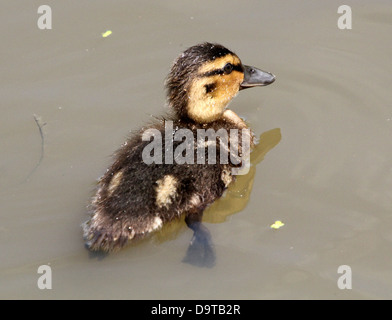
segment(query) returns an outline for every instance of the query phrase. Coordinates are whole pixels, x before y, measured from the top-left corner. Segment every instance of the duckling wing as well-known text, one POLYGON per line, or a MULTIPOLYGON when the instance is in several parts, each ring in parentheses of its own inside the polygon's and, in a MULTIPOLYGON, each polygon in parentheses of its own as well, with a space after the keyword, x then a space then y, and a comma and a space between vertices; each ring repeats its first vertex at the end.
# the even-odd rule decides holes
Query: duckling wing
POLYGON ((91 250, 113 251, 122 247, 130 240, 142 237, 162 227, 163 224, 180 217, 184 214, 200 213, 217 198, 221 196, 226 186, 222 178, 222 166, 205 164, 146 164, 142 158, 142 151, 146 144, 140 141, 137 143, 129 144, 117 153, 116 160, 99 182, 96 195, 93 199, 91 207, 91 218, 83 226, 86 243, 91 250))

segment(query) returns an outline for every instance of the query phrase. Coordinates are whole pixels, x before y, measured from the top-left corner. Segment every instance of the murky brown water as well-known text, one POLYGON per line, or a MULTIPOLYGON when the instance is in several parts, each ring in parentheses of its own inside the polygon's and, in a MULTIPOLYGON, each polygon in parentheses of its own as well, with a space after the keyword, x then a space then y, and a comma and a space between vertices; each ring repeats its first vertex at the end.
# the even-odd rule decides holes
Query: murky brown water
POLYGON ((52 9, 53 30, 39 30, 37 25, 39 1, 3 1, 0 5, 1 48, 0 187, 0 298, 44 299, 48 298, 201 299, 325 298, 332 299, 392 298, 392 210, 392 76, 392 42, 392 4, 389 0, 369 1, 209 1, 208 6, 174 1, 82 1, 45 1, 52 9), (261 161, 250 179, 241 181, 245 191, 235 189, 206 215, 207 226, 212 233, 217 253, 217 265, 211 269, 198 268, 181 262, 193 232, 180 225, 169 237, 152 239, 102 259, 91 258, 83 246, 80 225, 86 218, 85 208, 97 179, 110 163, 110 155, 122 143, 129 132, 163 111, 164 99, 163 81, 174 58, 187 47, 203 41, 219 42, 236 52, 244 62, 277 74, 277 80, 272 86, 242 91, 230 106, 250 122, 254 131, 265 138, 259 154, 261 161), (339 30, 337 8, 343 4, 351 5, 353 15, 353 30, 339 30), (52 290, 39 290, 37 268, 44 263, 52 267, 52 290), (352 289, 340 290, 337 285, 339 265, 349 265, 352 271, 352 289), (43 158, 37 168, 41 155, 41 137, 34 116, 42 126, 44 141, 43 158), (273 230, 269 227, 277 219, 286 223, 280 230, 273 230), (101 32, 112 30, 112 35, 102 39, 101 32))

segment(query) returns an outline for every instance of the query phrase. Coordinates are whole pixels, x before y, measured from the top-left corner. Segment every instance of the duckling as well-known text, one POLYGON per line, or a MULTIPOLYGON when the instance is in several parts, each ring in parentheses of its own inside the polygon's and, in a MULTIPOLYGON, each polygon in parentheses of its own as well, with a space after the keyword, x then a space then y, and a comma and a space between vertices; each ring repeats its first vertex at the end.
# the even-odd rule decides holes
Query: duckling
MULTIPOLYGON (((229 185, 236 179, 230 169, 242 165, 237 161, 219 161, 220 151, 224 146, 218 142, 215 146, 217 162, 211 164, 196 162, 180 163, 172 160, 183 153, 174 151, 184 140, 176 141, 175 136, 180 129, 185 129, 193 134, 183 151, 190 145, 190 154, 196 151, 199 141, 197 137, 198 130, 207 129, 219 130, 248 129, 247 124, 234 112, 227 108, 228 104, 242 89, 271 84, 276 79, 273 74, 242 64, 238 56, 233 52, 221 45, 206 42, 188 48, 176 59, 166 80, 167 99, 173 113, 150 125, 144 127, 128 139, 115 154, 113 163, 99 180, 95 194, 89 207, 90 218, 82 225, 86 247, 92 251, 112 252, 120 249, 133 240, 142 238, 161 228, 167 223, 185 216, 185 222, 194 233, 185 260, 192 260, 191 256, 198 256, 202 260, 201 264, 211 265, 215 264, 215 255, 208 229, 201 223, 204 210, 217 199, 221 197, 229 185), (147 132, 154 132, 164 136, 163 142, 157 145, 162 156, 161 160, 146 161, 146 154, 151 156, 151 139, 146 139, 147 132), (167 148, 171 142, 173 149, 167 148)), ((207 152, 201 156, 206 160, 210 156, 207 152)), ((238 138, 240 150, 242 140, 238 138)), ((226 148, 232 142, 230 137, 226 148)))

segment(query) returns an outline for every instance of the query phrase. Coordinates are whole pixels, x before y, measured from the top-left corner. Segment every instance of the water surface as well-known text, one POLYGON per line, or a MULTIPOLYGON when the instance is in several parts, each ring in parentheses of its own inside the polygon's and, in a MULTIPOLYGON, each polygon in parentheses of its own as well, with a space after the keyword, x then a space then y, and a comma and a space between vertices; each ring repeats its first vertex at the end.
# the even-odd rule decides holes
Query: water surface
POLYGON ((176 1, 72 1, 47 1, 53 12, 53 30, 39 30, 37 25, 39 1, 3 1, 0 7, 1 44, 0 81, 1 110, 0 125, 0 253, 0 297, 30 299, 99 299, 225 299, 316 298, 339 299, 392 298, 391 226, 392 180, 392 123, 391 62, 392 6, 390 1, 348 1, 353 13, 353 30, 339 30, 337 25, 339 1, 209 1, 207 5, 176 1), (211 269, 195 267, 181 262, 192 235, 182 224, 165 240, 151 239, 102 259, 91 258, 83 245, 80 225, 87 217, 85 208, 92 194, 95 182, 110 163, 112 154, 121 144, 129 133, 165 111, 164 79, 174 58, 187 47, 203 41, 219 42, 237 53, 244 63, 270 71, 277 75, 277 81, 271 86, 242 91, 230 106, 249 122, 256 134, 279 132, 279 140, 267 135, 259 163, 236 201, 233 194, 206 214, 206 223, 213 237, 217 253, 217 265, 211 269), (39 290, 37 268, 44 263, 52 268, 52 290, 39 290), (340 290, 337 285, 339 265, 349 265, 352 271, 352 290, 340 290), (286 224, 277 231, 269 227, 277 219, 286 224), (42 139, 35 119, 41 124, 44 138, 42 162, 42 139), (102 39, 101 33, 112 29, 112 35, 102 39))

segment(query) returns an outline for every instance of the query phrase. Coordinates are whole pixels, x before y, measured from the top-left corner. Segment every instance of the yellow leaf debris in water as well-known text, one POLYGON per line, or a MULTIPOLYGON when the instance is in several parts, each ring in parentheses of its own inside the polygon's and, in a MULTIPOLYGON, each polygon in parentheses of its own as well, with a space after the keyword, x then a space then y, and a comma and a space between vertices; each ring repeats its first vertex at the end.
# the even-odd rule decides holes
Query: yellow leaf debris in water
POLYGON ((278 229, 282 227, 283 225, 284 227, 284 223, 281 221, 278 220, 274 222, 270 227, 270 228, 274 229, 278 229))
POLYGON ((113 33, 111 32, 113 31, 109 30, 107 31, 103 33, 102 32, 102 37, 105 38, 111 35, 113 33))

